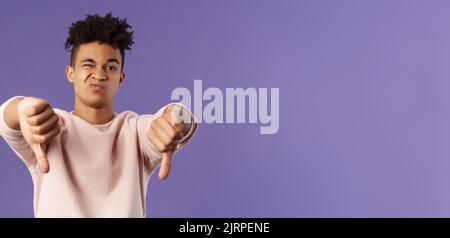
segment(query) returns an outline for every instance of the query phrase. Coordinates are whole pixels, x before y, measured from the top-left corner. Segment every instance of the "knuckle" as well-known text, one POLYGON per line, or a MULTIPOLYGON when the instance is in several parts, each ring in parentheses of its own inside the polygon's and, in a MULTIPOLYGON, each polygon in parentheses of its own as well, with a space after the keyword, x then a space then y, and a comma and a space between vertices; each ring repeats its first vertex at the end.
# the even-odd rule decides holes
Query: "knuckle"
POLYGON ((36 126, 38 122, 37 119, 37 118, 32 117, 34 118, 29 118, 27 119, 28 123, 29 124, 33 126, 36 126))
POLYGON ((188 124, 181 123, 180 124, 176 126, 176 129, 178 133, 181 133, 186 129, 187 125, 188 124))
POLYGON ((154 137, 155 135, 156 137, 156 131, 154 127, 151 127, 149 131, 149 134, 154 137))
POLYGON ((40 105, 49 105, 49 101, 46 99, 42 99, 42 98, 37 101, 40 105))
POLYGON ((43 136, 39 135, 33 135, 33 139, 37 142, 40 143, 44 143, 43 138, 43 136))
POLYGON ((156 135, 153 129, 152 129, 148 132, 150 141, 154 143, 155 144, 156 142, 155 137, 156 139, 156 135))
POLYGON ((33 115, 36 114, 37 109, 36 108, 35 106, 31 106, 28 110, 28 112, 25 112, 29 115, 33 115))
POLYGON ((171 140, 175 140, 177 137, 177 133, 175 132, 171 132, 170 134, 169 132, 169 137, 171 140))
POLYGON ((32 134, 37 134, 36 128, 32 126, 30 126, 29 129, 32 134))
POLYGON ((155 121, 156 121, 156 123, 160 124, 164 121, 162 120, 166 120, 162 117, 158 117, 155 121))
POLYGON ((171 143, 172 142, 165 141, 161 142, 163 143, 165 150, 171 143))
POLYGON ((51 125, 56 125, 58 120, 59 119, 55 116, 52 116, 50 119, 51 125))
POLYGON ((176 134, 181 132, 181 125, 177 123, 173 126, 173 128, 176 134))
POLYGON ((38 135, 42 134, 43 130, 43 128, 41 127, 32 127, 34 128, 34 133, 36 134, 40 134, 38 135))
POLYGON ((164 152, 165 147, 163 145, 159 144, 158 143, 157 148, 159 152, 164 152))

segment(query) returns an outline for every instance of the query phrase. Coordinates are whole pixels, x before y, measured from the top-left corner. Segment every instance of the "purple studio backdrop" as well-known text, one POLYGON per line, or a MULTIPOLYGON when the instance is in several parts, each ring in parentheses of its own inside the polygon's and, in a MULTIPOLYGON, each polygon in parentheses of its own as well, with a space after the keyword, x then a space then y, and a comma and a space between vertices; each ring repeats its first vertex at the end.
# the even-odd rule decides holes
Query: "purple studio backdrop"
MULTIPOLYGON (((122 1, 1 1, 0 8, 0 97, 1 103, 15 95, 30 95, 48 99, 55 108, 73 110, 73 89, 66 79, 64 71, 70 56, 63 50, 69 24, 89 14, 112 12, 114 16, 127 17, 135 32, 135 44, 125 61, 126 80, 116 99, 116 111, 132 110, 140 114, 151 113, 171 101, 171 91, 181 86, 193 91, 195 79, 202 79, 203 88, 279 88, 279 130, 275 134, 261 135, 259 123, 212 124, 202 123, 193 142, 175 157, 171 175, 167 181, 161 181, 154 175, 150 180, 147 199, 147 217, 445 217, 450 216, 450 24, 450 1, 381 0, 377 1, 343 0, 282 0, 262 1, 258 0, 122 1)), ((31 178, 26 168, 2 139, 0 145, 0 217, 33 217, 33 191, 31 178)))

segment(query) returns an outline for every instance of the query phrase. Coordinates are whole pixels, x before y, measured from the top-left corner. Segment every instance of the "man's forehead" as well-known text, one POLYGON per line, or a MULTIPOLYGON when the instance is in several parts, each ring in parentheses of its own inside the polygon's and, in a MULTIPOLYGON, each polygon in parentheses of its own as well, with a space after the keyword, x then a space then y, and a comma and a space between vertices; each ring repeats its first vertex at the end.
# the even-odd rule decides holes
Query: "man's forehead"
POLYGON ((110 59, 114 59, 121 63, 121 56, 120 51, 119 49, 115 49, 111 46, 107 44, 91 43, 87 43, 89 44, 83 44, 79 46, 77 54, 77 61, 82 61, 88 59, 90 59, 96 62, 106 62, 112 60, 110 59))

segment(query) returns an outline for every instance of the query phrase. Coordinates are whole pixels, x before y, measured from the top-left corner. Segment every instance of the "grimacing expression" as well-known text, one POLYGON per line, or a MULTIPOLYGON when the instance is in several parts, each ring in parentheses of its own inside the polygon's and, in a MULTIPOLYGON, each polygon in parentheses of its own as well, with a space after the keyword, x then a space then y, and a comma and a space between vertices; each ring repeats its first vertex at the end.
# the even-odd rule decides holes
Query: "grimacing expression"
POLYGON ((94 108, 102 108, 114 103, 114 98, 118 89, 122 84, 125 77, 125 73, 121 70, 122 66, 122 57, 119 49, 114 49, 110 44, 95 42, 79 45, 75 55, 73 66, 66 66, 66 72, 67 78, 69 82, 74 84, 75 95, 78 100, 85 105, 94 108))

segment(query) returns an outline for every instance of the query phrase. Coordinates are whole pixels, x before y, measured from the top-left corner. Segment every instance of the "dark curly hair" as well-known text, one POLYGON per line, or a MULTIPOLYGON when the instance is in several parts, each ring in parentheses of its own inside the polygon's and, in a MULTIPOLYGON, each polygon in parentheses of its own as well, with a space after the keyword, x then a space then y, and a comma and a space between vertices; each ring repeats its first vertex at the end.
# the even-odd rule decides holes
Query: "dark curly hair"
POLYGON ((119 49, 122 57, 122 69, 123 69, 125 57, 125 50, 131 50, 131 46, 133 43, 133 31, 128 31, 128 28, 133 28, 127 23, 127 19, 121 19, 114 17, 109 13, 102 17, 96 14, 94 15, 87 15, 84 20, 77 21, 69 27, 69 35, 65 43, 65 49, 71 52, 70 64, 73 68, 76 52, 79 46, 86 43, 95 42, 106 43, 110 45, 114 48, 119 49))

